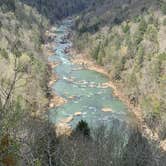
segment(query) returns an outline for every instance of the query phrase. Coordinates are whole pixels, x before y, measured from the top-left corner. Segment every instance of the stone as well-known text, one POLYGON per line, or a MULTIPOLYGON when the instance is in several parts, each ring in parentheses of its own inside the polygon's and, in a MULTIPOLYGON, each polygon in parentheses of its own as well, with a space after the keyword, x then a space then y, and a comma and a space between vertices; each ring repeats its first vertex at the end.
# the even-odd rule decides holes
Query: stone
POLYGON ((76 97, 74 96, 70 96, 69 99, 74 99, 76 97))
POLYGON ((166 139, 160 142, 160 148, 164 150, 162 151, 166 151, 166 139))
POLYGON ((59 124, 55 125, 55 131, 58 137, 59 136, 66 135, 66 136, 70 136, 72 132, 72 129, 68 124, 64 123, 57 123, 59 124))
POLYGON ((102 111, 105 112, 112 112, 114 111, 110 108, 103 108, 102 111))
POLYGON ((78 116, 82 115, 82 112, 77 112, 73 115, 78 116))
POLYGON ((72 121, 73 120, 73 116, 71 116, 66 118, 62 120, 61 119, 61 123, 68 123, 72 121))
POLYGON ((54 81, 50 81, 48 85, 50 88, 54 83, 54 81))
POLYGON ((55 107, 54 106, 54 103, 50 103, 49 106, 51 108, 55 107))

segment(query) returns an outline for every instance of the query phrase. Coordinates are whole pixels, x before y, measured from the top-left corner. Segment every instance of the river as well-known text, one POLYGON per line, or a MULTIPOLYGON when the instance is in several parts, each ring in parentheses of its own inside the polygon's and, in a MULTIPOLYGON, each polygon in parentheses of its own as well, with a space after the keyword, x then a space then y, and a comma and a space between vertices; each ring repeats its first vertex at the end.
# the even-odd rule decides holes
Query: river
POLYGON ((111 125, 114 120, 117 120, 121 122, 130 123, 133 117, 125 104, 117 98, 118 97, 113 96, 113 90, 108 87, 103 87, 102 84, 107 82, 110 80, 106 76, 98 72, 86 69, 81 65, 76 64, 72 63, 70 54, 65 50, 72 47, 72 42, 68 39, 66 37, 71 30, 72 20, 66 19, 59 25, 56 31, 55 46, 55 54, 47 59, 50 62, 55 62, 60 64, 52 70, 57 75, 58 79, 52 86, 52 90, 59 96, 67 100, 67 103, 55 108, 49 110, 49 119, 52 123, 57 124, 64 120, 63 119, 67 118, 72 117, 68 125, 74 128, 81 119, 87 121, 89 125, 93 127, 101 125, 111 125))

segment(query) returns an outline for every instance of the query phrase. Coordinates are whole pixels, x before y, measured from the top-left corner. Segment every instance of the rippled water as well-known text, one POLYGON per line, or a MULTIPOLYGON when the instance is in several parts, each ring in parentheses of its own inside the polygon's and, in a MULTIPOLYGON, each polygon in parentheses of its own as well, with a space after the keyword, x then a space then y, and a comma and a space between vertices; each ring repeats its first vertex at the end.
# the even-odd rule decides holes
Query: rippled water
POLYGON ((108 78, 102 74, 94 71, 88 70, 83 69, 81 65, 77 65, 73 64, 70 60, 70 55, 66 54, 64 49, 71 47, 72 45, 71 41, 67 40, 67 42, 62 42, 65 36, 69 33, 72 22, 71 20, 65 20, 59 27, 56 32, 57 36, 55 40, 55 55, 48 58, 50 62, 55 62, 53 61, 61 63, 53 70, 58 76, 58 81, 53 85, 52 89, 60 96, 68 100, 67 103, 59 107, 49 110, 49 118, 52 123, 58 123, 63 119, 71 116, 75 117, 74 118, 69 125, 74 126, 82 119, 87 121, 90 126, 97 126, 101 124, 105 124, 107 125, 112 123, 113 119, 117 119, 120 121, 129 122, 132 118, 131 114, 126 106, 117 98, 112 95, 112 88, 103 88, 100 84, 108 82, 108 78), (112 112, 101 112, 102 108, 111 108, 112 112), (75 112, 82 112, 82 116, 74 116, 75 112))

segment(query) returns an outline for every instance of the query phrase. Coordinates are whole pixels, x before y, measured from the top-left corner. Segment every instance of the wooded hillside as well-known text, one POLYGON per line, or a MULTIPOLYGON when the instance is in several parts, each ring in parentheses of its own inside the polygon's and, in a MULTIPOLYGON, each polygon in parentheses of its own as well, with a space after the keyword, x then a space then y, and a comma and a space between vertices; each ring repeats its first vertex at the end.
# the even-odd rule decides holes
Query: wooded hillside
POLYGON ((162 139, 166 138, 165 128, 166 120, 166 96, 165 92, 166 70, 166 5, 166 1, 150 0, 145 1, 143 0, 127 0, 125 1, 121 0, 117 1, 109 0, 101 1, 97 2, 92 9, 84 12, 78 17, 76 19, 76 28, 75 45, 80 52, 84 52, 96 60, 96 62, 105 67, 109 73, 112 80, 118 84, 123 92, 135 106, 141 106, 145 119, 151 128, 160 133, 162 139))

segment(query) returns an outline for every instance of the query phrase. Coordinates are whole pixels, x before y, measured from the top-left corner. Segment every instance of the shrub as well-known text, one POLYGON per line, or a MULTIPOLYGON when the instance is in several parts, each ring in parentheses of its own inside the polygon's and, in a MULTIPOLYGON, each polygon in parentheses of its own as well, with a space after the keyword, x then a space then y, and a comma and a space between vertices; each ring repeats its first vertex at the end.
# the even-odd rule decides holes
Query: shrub
POLYGON ((144 34, 142 32, 138 31, 135 33, 135 46, 138 47, 138 46, 141 42, 142 41, 144 36, 143 37, 144 34))
POLYGON ((114 17, 113 23, 118 25, 122 23, 122 19, 117 17, 115 19, 114 17))
POLYGON ((147 11, 147 7, 142 7, 141 9, 141 13, 142 11, 143 13, 147 11))
POLYGON ((147 24, 145 20, 143 19, 142 19, 139 25, 139 31, 143 33, 141 34, 144 34, 147 28, 147 24))
POLYGON ((124 150, 122 160, 122 166, 146 166, 150 165, 155 162, 153 160, 152 162, 153 156, 150 145, 148 142, 148 140, 143 136, 142 136, 141 132, 137 129, 138 130, 133 130, 131 133, 131 135, 127 144, 124 150))
POLYGON ((161 9, 164 15, 165 13, 166 15, 166 2, 162 2, 164 3, 161 3, 161 9))
POLYGON ((87 32, 88 30, 87 26, 83 24, 79 29, 79 33, 81 34, 87 32))
POLYGON ((160 114, 156 112, 150 112, 152 113, 148 113, 145 118, 145 120, 150 128, 154 130, 157 128, 158 125, 159 127, 160 119, 161 121, 160 114))
POLYGON ((140 44, 144 37, 145 31, 146 33, 147 25, 147 24, 145 20, 143 19, 142 19, 139 25, 138 30, 135 34, 135 43, 136 47, 140 44))
POLYGON ((10 134, 6 134, 1 137, 3 138, 0 138, 0 165, 3 164, 1 165, 8 166, 16 166, 17 164, 18 155, 17 155, 19 148, 18 150, 19 145, 14 141, 16 140, 10 139, 12 138, 8 135, 10 134))
POLYGON ((15 9, 15 0, 1 0, 0 5, 1 6, 5 4, 8 10, 12 10, 13 12, 15 9))
POLYGON ((158 32, 157 28, 153 25, 148 25, 146 32, 146 35, 147 37, 150 41, 157 42, 157 38, 158 32))
POLYGON ((90 129, 87 122, 82 120, 77 124, 75 131, 76 135, 77 133, 80 134, 81 134, 86 137, 90 137, 90 129))
POLYGON ((1 21, 0 22, 0 30, 3 25, 1 21))
POLYGON ((6 50, 4 49, 0 49, 0 54, 3 58, 8 59, 8 54, 6 50))
POLYGON ((148 24, 153 24, 158 30, 159 25, 159 21, 158 18, 157 18, 153 15, 152 15, 149 17, 148 24))
POLYGON ((122 26, 122 29, 124 33, 125 33, 129 32, 130 28, 130 27, 128 23, 126 25, 122 26))
POLYGON ((98 57, 100 49, 100 42, 94 49, 93 48, 91 53, 92 57, 96 60, 98 60, 98 57))
POLYGON ((134 22, 137 23, 141 21, 141 18, 138 16, 134 16, 133 19, 134 22))
POLYGON ((166 26, 166 17, 163 21, 163 25, 166 26))
POLYGON ((143 66, 144 56, 144 49, 142 45, 138 48, 137 57, 137 61, 139 66, 142 67, 143 66))
POLYGON ((164 122, 164 120, 160 123, 159 134, 160 138, 163 140, 165 140, 166 138, 166 119, 164 122))
POLYGON ((99 28, 100 23, 98 22, 94 24, 88 28, 89 30, 89 32, 96 32, 100 29, 99 28))

